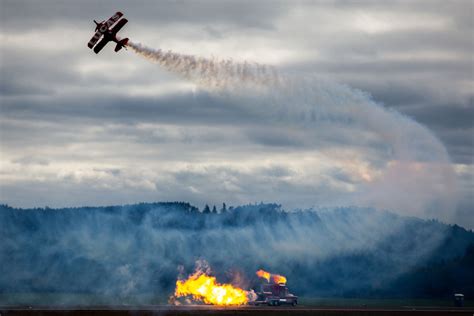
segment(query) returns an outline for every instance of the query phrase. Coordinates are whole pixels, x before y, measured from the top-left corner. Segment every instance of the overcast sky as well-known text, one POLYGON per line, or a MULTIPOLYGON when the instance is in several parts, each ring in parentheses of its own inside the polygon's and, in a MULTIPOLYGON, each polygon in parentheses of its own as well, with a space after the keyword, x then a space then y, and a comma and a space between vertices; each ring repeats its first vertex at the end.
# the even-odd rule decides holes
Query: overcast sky
POLYGON ((473 1, 311 1, 299 2, 255 1, 54 1, 0 1, 1 112, 0 141, 0 200, 16 207, 101 205, 155 201, 185 200, 197 205, 228 203, 279 202, 288 208, 343 205, 366 205, 424 217, 432 217, 473 227, 474 155, 473 1), (175 73, 169 72, 128 50, 115 54, 110 43, 98 56, 85 46, 95 30, 92 20, 108 19, 118 9, 130 20, 119 34, 148 46, 197 56, 222 58, 273 65, 285 76, 293 78, 299 88, 262 94, 242 88, 237 91, 212 91, 175 73), (303 117, 309 113, 317 114, 310 123, 303 117))

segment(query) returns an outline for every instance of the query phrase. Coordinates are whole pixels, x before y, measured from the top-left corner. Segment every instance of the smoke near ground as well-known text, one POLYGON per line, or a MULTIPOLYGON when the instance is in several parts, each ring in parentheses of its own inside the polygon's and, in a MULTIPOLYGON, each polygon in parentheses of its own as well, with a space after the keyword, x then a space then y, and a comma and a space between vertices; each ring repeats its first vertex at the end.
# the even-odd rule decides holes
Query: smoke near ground
POLYGON ((87 294, 94 299, 82 301, 82 304, 165 303, 174 292, 176 281, 190 275, 200 262, 199 269, 217 278, 219 283, 230 283, 242 289, 258 291, 262 281, 254 272, 261 269, 286 276, 290 292, 303 297, 448 297, 456 290, 468 295, 472 292, 473 272, 474 234, 459 227, 367 209, 352 208, 325 209, 285 212, 280 206, 273 204, 260 204, 235 207, 218 207, 216 212, 201 212, 189 203, 155 203, 119 206, 60 209, 14 209, 0 205, 0 259, 0 304, 79 304, 78 296, 87 294))
MULTIPOLYGON (((200 91, 207 94, 218 103, 231 104, 258 120, 263 128, 259 132, 263 142, 272 133, 278 133, 283 129, 291 132, 286 141, 297 147, 307 148, 297 158, 271 153, 271 158, 289 174, 272 185, 277 187, 294 186, 294 190, 287 190, 288 195, 299 195, 298 191, 307 193, 306 199, 313 193, 314 205, 353 205, 368 206, 428 218, 437 218, 450 222, 458 196, 455 176, 445 147, 428 129, 415 121, 392 110, 387 110, 362 91, 316 77, 301 77, 279 73, 272 67, 244 62, 234 62, 230 60, 208 59, 159 49, 153 50, 141 44, 129 42, 133 51, 180 77, 195 83, 200 91)), ((273 200, 266 196, 264 188, 246 201, 273 200)), ((282 194, 279 201, 291 207, 296 207, 296 203, 282 194)), ((256 157, 247 157, 249 164, 259 164, 256 157)), ((237 177, 236 186, 243 187, 243 181, 237 177)))

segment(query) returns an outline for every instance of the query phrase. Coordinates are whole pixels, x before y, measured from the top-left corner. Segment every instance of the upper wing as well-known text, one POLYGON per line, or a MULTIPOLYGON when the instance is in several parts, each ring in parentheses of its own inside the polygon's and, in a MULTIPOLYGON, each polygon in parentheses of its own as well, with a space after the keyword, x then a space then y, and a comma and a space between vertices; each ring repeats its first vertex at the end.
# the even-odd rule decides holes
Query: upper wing
POLYGON ((112 31, 111 29, 112 34, 116 34, 128 21, 128 20, 124 18, 125 19, 121 19, 112 29, 112 31))
POLYGON ((108 28, 109 28, 123 16, 123 13, 119 12, 116 12, 115 15, 114 15, 108 20, 107 20, 106 24, 108 28))
POLYGON ((99 31, 94 34, 94 35, 88 43, 88 47, 91 48, 95 45, 102 35, 103 34, 99 31))
POLYGON ((97 55, 109 41, 105 38, 104 38, 94 47, 94 51, 97 55))

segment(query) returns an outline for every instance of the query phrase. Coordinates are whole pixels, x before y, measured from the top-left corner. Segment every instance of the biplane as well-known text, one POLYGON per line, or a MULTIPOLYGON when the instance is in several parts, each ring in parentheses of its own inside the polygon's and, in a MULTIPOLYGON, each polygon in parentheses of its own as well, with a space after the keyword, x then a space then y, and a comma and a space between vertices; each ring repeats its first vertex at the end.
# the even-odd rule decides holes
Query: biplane
POLYGON ((98 22, 94 20, 96 26, 94 35, 88 43, 88 47, 92 49, 92 47, 94 51, 97 55, 101 51, 108 42, 112 41, 116 43, 115 52, 118 52, 119 50, 127 45, 129 38, 122 39, 118 39, 116 35, 117 33, 128 21, 126 18, 121 19, 124 14, 120 12, 116 12, 111 18, 106 21, 98 22))

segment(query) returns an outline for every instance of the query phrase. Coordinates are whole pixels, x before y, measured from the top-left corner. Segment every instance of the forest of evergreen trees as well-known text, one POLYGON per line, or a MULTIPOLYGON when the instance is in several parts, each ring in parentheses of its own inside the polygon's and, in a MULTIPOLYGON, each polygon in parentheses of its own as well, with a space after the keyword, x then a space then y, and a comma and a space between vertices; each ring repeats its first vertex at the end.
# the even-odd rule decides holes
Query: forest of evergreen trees
POLYGON ((468 297, 474 296, 474 233, 456 225, 447 225, 434 220, 423 220, 411 217, 403 217, 392 213, 353 207, 286 211, 276 204, 255 204, 239 206, 206 206, 201 210, 186 202, 169 202, 100 207, 15 209, 5 205, 0 206, 0 291, 5 293, 24 292, 101 293, 118 297, 140 293, 172 293, 176 279, 184 272, 191 273, 197 260, 203 259, 208 261, 215 275, 223 282, 238 282, 244 289, 256 288, 260 282, 254 272, 261 268, 287 276, 290 289, 297 295, 325 297, 380 297, 447 298, 455 292, 462 292, 468 297))

